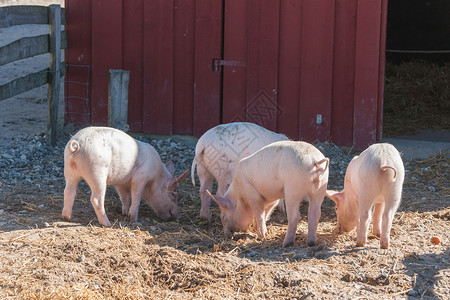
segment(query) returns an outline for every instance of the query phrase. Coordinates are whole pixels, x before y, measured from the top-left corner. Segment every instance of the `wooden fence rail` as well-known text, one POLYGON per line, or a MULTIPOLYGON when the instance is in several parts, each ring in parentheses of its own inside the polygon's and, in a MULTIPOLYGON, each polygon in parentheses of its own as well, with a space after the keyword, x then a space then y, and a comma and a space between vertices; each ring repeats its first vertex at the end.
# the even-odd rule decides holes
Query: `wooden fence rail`
POLYGON ((61 54, 61 49, 65 49, 67 45, 66 35, 64 31, 61 31, 61 25, 65 25, 65 10, 58 5, 50 5, 49 7, 39 6, 12 6, 0 7, 0 28, 29 24, 49 24, 50 28, 50 34, 31 37, 24 37, 0 48, 0 66, 19 60, 50 52, 50 67, 25 76, 16 78, 0 86, 0 100, 8 99, 14 96, 49 83, 48 94, 48 103, 49 107, 48 111, 47 132, 46 138, 48 144, 56 145, 56 125, 58 109, 60 84, 60 77, 65 75, 65 64, 60 62, 61 54))

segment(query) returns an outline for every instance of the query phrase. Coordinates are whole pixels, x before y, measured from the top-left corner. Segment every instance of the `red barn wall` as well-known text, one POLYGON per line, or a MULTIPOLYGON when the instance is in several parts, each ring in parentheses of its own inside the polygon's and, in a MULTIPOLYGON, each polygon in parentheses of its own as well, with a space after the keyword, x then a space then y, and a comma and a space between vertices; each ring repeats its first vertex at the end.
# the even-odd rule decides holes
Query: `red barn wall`
POLYGON ((385 37, 388 0, 129 0, 81 0, 66 2, 68 47, 66 51, 67 76, 66 81, 66 121, 79 126, 107 124, 107 89, 109 69, 124 69, 130 71, 129 103, 129 123, 132 131, 160 134, 185 134, 199 136, 214 125, 235 121, 250 121, 275 131, 287 134, 290 138, 311 141, 331 140, 338 145, 349 145, 361 149, 381 138, 385 37))

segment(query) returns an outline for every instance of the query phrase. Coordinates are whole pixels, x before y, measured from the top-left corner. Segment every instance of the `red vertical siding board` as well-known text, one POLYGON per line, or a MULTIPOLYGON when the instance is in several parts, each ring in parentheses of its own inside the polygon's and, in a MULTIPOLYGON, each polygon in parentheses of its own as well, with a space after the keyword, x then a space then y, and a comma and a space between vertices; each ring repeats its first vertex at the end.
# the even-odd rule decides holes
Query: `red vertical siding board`
POLYGON ((66 22, 65 29, 67 36, 68 46, 65 52, 65 57, 66 71, 64 88, 65 98, 65 122, 73 124, 78 127, 84 127, 91 123, 90 115, 91 105, 90 107, 91 92, 89 83, 91 79, 91 0, 81 0, 76 2, 65 0, 66 16, 66 22))
POLYGON ((297 139, 299 135, 299 109, 300 87, 301 53, 302 1, 295 1, 281 0, 280 5, 280 22, 279 55, 278 95, 278 106, 282 109, 283 113, 279 117, 277 121, 277 131, 285 134, 291 138, 297 139))
POLYGON ((221 98, 220 94, 221 88, 221 74, 217 72, 212 72, 212 62, 214 58, 220 58, 222 54, 222 0, 196 0, 196 14, 195 51, 195 67, 194 100, 194 135, 199 136, 212 127, 219 124, 221 115, 221 98))
POLYGON ((172 134, 173 98, 173 0, 154 0, 152 1, 144 1, 144 94, 143 117, 143 131, 148 133, 159 134, 172 134))
POLYGON ((358 0, 357 21, 356 44, 355 73, 354 115, 354 137, 353 142, 355 149, 361 150, 365 148, 376 141, 377 121, 378 83, 380 41, 381 17, 381 0, 358 0))
MULTIPOLYGON (((247 30, 248 0, 226 0, 225 5, 224 54, 224 60, 230 60, 239 61, 247 63, 247 30)), ((247 67, 229 67, 223 67, 223 93, 222 122, 227 123, 237 121, 246 121, 247 87, 247 67)))
POLYGON ((174 0, 174 56, 173 111, 173 132, 179 134, 193 134, 193 117, 194 95, 194 63, 195 29, 195 0, 174 0))
POLYGON ((335 144, 351 146, 353 143, 353 119, 348 116, 353 116, 353 109, 355 70, 355 52, 356 30, 356 20, 357 0, 336 0, 336 15, 334 45, 333 72, 333 92, 331 112, 331 138, 335 144))
POLYGON ((324 0, 303 0, 302 49, 301 90, 300 105, 300 138, 310 142, 317 140, 323 141, 329 139, 330 135, 332 84, 333 40, 334 28, 335 6, 334 1, 324 0), (322 124, 316 124, 316 123, 318 113, 322 116, 322 124))
POLYGON ((143 107, 143 16, 143 0, 135 0, 131 1, 123 1, 123 69, 130 71, 130 76, 128 100, 128 122, 131 131, 140 132, 142 131, 143 114, 142 115, 143 107))
POLYGON ((386 46, 387 22, 387 16, 388 0, 382 0, 381 15, 381 21, 380 44, 380 51, 379 66, 378 95, 377 118, 377 135, 376 139, 378 140, 382 138, 383 120, 383 111, 384 89, 385 70, 386 46))
POLYGON ((122 69, 122 0, 94 0, 92 3, 92 125, 106 125, 108 116, 108 73, 109 69, 122 69))
POLYGON ((249 0, 248 5, 248 63, 247 86, 247 120, 260 125, 270 130, 276 131, 277 116, 282 113, 282 109, 278 105, 277 99, 278 83, 278 63, 279 13, 280 5, 279 1, 269 0, 249 0))

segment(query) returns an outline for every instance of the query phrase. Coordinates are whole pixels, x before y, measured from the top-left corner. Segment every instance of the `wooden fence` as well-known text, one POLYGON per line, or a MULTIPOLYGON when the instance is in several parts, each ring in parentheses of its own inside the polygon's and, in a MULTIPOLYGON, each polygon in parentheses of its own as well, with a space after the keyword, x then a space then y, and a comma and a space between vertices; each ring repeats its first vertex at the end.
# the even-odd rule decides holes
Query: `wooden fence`
POLYGON ((16 78, 0 86, 0 101, 41 86, 48 83, 48 106, 47 133, 46 135, 47 143, 54 145, 56 144, 56 124, 58 112, 59 95, 60 87, 60 79, 65 73, 64 63, 61 63, 61 49, 65 49, 67 45, 65 32, 61 30, 61 25, 65 25, 65 10, 58 5, 50 5, 49 7, 39 6, 12 6, 0 7, 0 28, 5 28, 13 26, 31 24, 49 24, 50 28, 49 34, 31 37, 24 37, 0 48, 0 67, 12 62, 42 54, 50 53, 50 67, 25 76, 16 78))

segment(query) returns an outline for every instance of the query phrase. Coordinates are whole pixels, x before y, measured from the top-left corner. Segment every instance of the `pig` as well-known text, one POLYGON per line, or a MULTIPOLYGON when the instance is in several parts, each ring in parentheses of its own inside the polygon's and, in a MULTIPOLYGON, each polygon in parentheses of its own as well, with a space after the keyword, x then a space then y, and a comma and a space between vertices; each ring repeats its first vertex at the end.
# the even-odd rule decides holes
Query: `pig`
POLYGON ((176 203, 177 198, 176 185, 188 175, 188 169, 178 177, 173 177, 175 167, 171 161, 164 166, 159 155, 151 145, 135 140, 127 134, 117 129, 105 127, 88 127, 81 130, 70 139, 65 148, 64 155, 64 173, 66 184, 64 192, 64 206, 62 212, 62 219, 71 220, 72 209, 79 180, 84 179, 91 189, 91 201, 100 224, 107 227, 111 226, 104 209, 105 190, 107 185, 114 185, 120 197, 122 204, 122 214, 130 217, 131 222, 137 222, 139 205, 142 197, 149 203, 158 216, 166 220, 172 219, 177 216, 178 210, 176 203))
POLYGON ((252 154, 264 146, 276 141, 289 140, 284 134, 278 134, 252 123, 244 122, 235 122, 233 123, 219 125, 210 129, 200 137, 197 143, 194 158, 191 169, 191 176, 193 185, 195 186, 195 169, 197 166, 197 171, 200 182, 200 195, 201 203, 200 218, 207 220, 210 216, 210 197, 207 195, 206 190, 211 190, 215 179, 218 184, 217 196, 223 196, 231 183, 236 166, 241 159, 252 154))
POLYGON ((329 160, 315 147, 309 143, 298 141, 280 141, 268 145, 251 155, 241 160, 237 166, 230 186, 223 197, 213 195, 208 191, 208 195, 219 205, 221 212, 221 219, 226 237, 235 231, 246 231, 255 217, 256 219, 257 231, 259 238, 264 239, 267 233, 266 224, 266 215, 276 204, 278 199, 284 198, 288 223, 287 231, 282 245, 286 247, 294 244, 297 225, 300 218, 299 206, 305 196, 309 199, 307 244, 311 246, 315 245, 317 240, 316 232, 321 212, 321 207, 327 187, 329 168, 329 160))
POLYGON ((400 203, 403 183, 405 174, 404 167, 400 154, 393 145, 386 143, 372 144, 358 156, 354 157, 347 167, 344 184, 344 189, 340 192, 328 189, 326 195, 336 203, 337 223, 337 232, 351 232, 356 226, 357 230, 357 247, 362 247, 366 244, 368 228, 372 214, 371 210, 373 206, 373 234, 380 238, 380 247, 383 249, 388 249, 390 240, 390 232, 394 215, 400 203))

